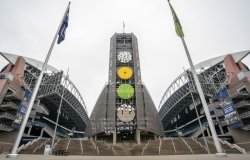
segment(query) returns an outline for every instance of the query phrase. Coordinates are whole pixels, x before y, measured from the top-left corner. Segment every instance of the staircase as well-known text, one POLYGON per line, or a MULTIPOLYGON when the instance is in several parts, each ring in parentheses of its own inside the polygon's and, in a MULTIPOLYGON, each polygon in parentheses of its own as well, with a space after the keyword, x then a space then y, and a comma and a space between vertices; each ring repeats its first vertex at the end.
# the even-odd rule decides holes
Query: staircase
POLYGON ((149 140, 148 145, 147 143, 147 147, 145 147, 144 154, 145 155, 159 155, 160 140, 149 140))
MULTIPOLYGON (((107 143, 104 141, 94 141, 87 139, 68 139, 58 139, 56 143, 53 151, 62 151, 72 155, 105 156, 129 156, 152 155, 174 155, 197 154, 207 154, 204 142, 202 138, 167 138, 156 140, 151 140, 146 143, 141 144, 133 143, 118 143, 114 145, 111 143, 107 143)), ((48 144, 48 139, 40 138, 28 143, 22 147, 21 146, 22 150, 18 154, 44 154, 44 148, 45 144, 48 144)), ((220 140, 223 149, 226 153, 233 154, 240 154, 245 150, 233 144, 220 140)), ((208 138, 208 144, 211 154, 217 153, 215 147, 211 138, 208 138)), ((0 151, 4 149, 0 148, 0 151)))
POLYGON ((173 139, 173 142, 176 152, 175 154, 179 155, 188 154, 192 154, 192 153, 188 147, 183 141, 181 138, 177 138, 173 139))
POLYGON ((111 146, 113 147, 115 151, 117 156, 138 156, 142 155, 142 151, 144 146, 145 146, 145 144, 129 143, 116 143, 118 144, 111 146))
POLYGON ((97 149, 95 145, 95 144, 92 143, 91 140, 82 140, 82 154, 84 155, 97 156, 98 154, 97 149))
POLYGON ((184 139, 189 147, 191 148, 193 154, 207 154, 207 152, 205 148, 204 148, 198 143, 193 139, 189 138, 191 139, 184 139))
POLYGON ((82 155, 82 153, 81 140, 70 139, 72 140, 69 142, 69 143, 67 151, 69 152, 69 155, 82 155))
POLYGON ((160 154, 163 155, 174 155, 176 153, 175 148, 173 144, 173 140, 171 139, 163 139, 161 142, 161 147, 160 154))
POLYGON ((31 144, 27 144, 28 146, 23 148, 20 152, 19 150, 19 154, 42 154, 44 153, 44 149, 45 143, 47 140, 48 139, 38 139, 38 140, 31 144))
POLYGON ((115 155, 113 151, 112 150, 111 146, 107 144, 103 141, 94 141, 95 144, 99 152, 99 155, 106 156, 111 156, 115 155))

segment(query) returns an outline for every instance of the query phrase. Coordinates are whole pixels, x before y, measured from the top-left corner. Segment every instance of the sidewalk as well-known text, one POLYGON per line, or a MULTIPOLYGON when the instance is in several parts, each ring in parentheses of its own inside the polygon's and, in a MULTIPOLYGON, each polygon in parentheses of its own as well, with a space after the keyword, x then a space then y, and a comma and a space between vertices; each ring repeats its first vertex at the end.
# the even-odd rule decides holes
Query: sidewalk
POLYGON ((6 155, 0 155, 0 160, 250 160, 250 154, 228 154, 228 157, 222 158, 217 158, 214 154, 206 155, 208 154, 196 155, 177 155, 157 156, 54 156, 34 155, 24 155, 20 154, 17 158, 6 158, 5 159, 6 155))

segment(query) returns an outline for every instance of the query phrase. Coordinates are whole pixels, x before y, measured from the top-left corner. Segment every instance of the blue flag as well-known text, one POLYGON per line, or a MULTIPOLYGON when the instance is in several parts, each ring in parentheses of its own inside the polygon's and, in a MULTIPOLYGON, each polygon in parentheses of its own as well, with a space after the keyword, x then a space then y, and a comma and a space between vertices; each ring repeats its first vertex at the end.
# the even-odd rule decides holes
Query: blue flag
POLYGON ((60 44, 65 38, 66 28, 68 27, 69 13, 69 7, 67 11, 67 12, 64 18, 63 22, 59 31, 58 36, 57 44, 60 44))

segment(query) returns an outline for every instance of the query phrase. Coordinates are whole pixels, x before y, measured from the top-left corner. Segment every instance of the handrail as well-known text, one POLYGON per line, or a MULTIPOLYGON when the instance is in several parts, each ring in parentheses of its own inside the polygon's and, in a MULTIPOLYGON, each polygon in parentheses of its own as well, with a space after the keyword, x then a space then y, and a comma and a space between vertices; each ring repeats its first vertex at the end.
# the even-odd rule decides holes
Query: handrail
POLYGON ((239 102, 234 106, 237 108, 238 108, 243 104, 250 104, 250 100, 244 100, 239 102))
POLYGON ((219 141, 223 144, 227 145, 228 147, 233 148, 244 154, 246 154, 246 153, 245 149, 235 144, 232 144, 227 141, 219 139, 219 141))
POLYGON ((144 154, 144 152, 147 147, 149 143, 149 139, 146 144, 143 148, 142 153, 143 156, 144 154))
POLYGON ((0 117, 4 117, 14 120, 15 118, 16 117, 11 114, 7 112, 2 112, 4 113, 0 113, 0 117))
POLYGON ((176 149, 172 138, 171 137, 172 143, 176 154, 176 149))
POLYGON ((2 102, 2 104, 0 105, 3 109, 5 106, 5 105, 14 106, 10 108, 14 108, 17 109, 18 107, 18 105, 12 102, 2 102))
POLYGON ((191 148, 182 136, 181 138, 182 140, 185 144, 190 150, 193 155, 193 150, 191 148))
POLYGON ((92 144, 97 151, 98 156, 99 154, 99 150, 95 143, 94 142, 91 136, 90 140, 92 143, 92 144))
POLYGON ((28 143, 22 145, 17 149, 17 153, 18 153, 22 150, 27 148, 29 146, 36 142, 41 138, 39 137, 34 139, 33 140, 28 142, 28 143))
POLYGON ((80 138, 80 144, 82 155, 83 153, 83 147, 82 142, 82 138, 80 138))
POLYGON ((159 156, 161 152, 162 141, 160 137, 159 138, 159 142, 160 140, 159 145, 159 156))
POLYGON ((14 129, 4 124, 1 124, 0 122, 0 129, 2 129, 6 131, 12 131, 14 129))
POLYGON ((250 116, 250 111, 246 111, 248 112, 245 112, 239 115, 240 118, 243 119, 241 118, 246 118, 250 116))
POLYGON ((71 141, 71 139, 70 137, 67 145, 66 150, 67 152, 69 145, 71 141))
POLYGON ((114 155, 116 155, 116 151, 112 145, 111 148, 114 153, 114 155))

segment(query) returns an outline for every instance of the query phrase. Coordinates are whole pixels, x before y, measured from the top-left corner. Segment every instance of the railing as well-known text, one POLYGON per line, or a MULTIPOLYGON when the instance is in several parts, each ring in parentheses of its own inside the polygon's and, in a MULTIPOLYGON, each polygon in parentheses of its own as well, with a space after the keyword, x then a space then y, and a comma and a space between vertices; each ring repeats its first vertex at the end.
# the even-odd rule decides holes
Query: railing
POLYGON ((9 126, 2 124, 0 124, 0 130, 11 131, 14 129, 9 126))
POLYGON ((144 154, 144 153, 149 143, 149 139, 146 144, 143 148, 142 153, 143 156, 144 154))
POLYGON ((171 139, 175 153, 176 155, 176 150, 173 140, 173 138, 171 138, 171 139))
POLYGON ((250 117, 250 111, 246 111, 248 112, 245 112, 239 115, 239 116, 241 119, 250 117))
POLYGON ((235 105, 236 108, 240 108, 242 105, 250 105, 250 100, 245 100, 241 101, 235 105))
POLYGON ((22 95, 19 95, 15 92, 7 92, 5 95, 6 98, 11 97, 15 97, 20 100, 22 99, 22 95))
POLYGON ((14 118, 16 117, 11 114, 7 112, 2 112, 4 113, 0 113, 0 118, 7 118, 12 120, 16 119, 14 118))
POLYGON ((40 137, 33 139, 33 140, 28 142, 28 143, 22 145, 17 149, 17 153, 18 153, 22 150, 27 148, 29 146, 38 141, 41 137, 40 137))
POLYGON ((233 148, 244 154, 246 154, 246 152, 244 148, 242 148, 235 144, 232 144, 224 140, 219 139, 219 141, 223 144, 227 145, 228 147, 233 148))
MULTIPOLYGON (((48 135, 49 133, 51 137, 52 136, 53 138, 54 130, 50 128, 50 125, 49 127, 46 123, 44 128, 48 133, 48 135)), ((59 134, 58 131, 57 134, 59 134)), ((56 137, 58 136, 56 135, 55 135, 56 137)))
POLYGON ((112 145, 111 148, 115 156, 117 154, 116 151, 112 145))
POLYGON ((231 98, 234 98, 241 94, 248 95, 248 92, 246 91, 238 91, 234 92, 231 96, 231 98))
POLYGON ((36 106, 41 108, 45 113, 45 114, 49 115, 49 111, 45 105, 41 104, 33 104, 36 106))
POLYGON ((191 148, 185 140, 184 138, 181 138, 182 140, 189 149, 193 155, 193 150, 191 148))
POLYGON ((246 130, 250 130, 250 125, 245 125, 242 129, 246 130))
POLYGON ((159 145, 159 156, 161 152, 162 141, 160 137, 159 138, 159 142, 160 140, 159 145))
POLYGON ((3 102, 0 106, 2 108, 4 108, 9 107, 14 109, 18 109, 18 105, 12 102, 3 102))
POLYGON ((36 147, 33 151, 33 154, 39 149, 43 146, 45 146, 45 145, 49 139, 48 139, 36 147))
POLYGON ((70 137, 68 143, 66 147, 66 152, 68 149, 69 145, 71 141, 71 139, 70 137))
POLYGON ((82 142, 82 138, 80 138, 80 144, 82 155, 83 153, 83 147, 82 142))
MULTIPOLYGON (((193 136, 192 138, 197 144, 201 146, 201 148, 203 148, 207 151, 209 150, 198 141, 197 142, 197 138, 196 140, 193 136)), ((202 139, 204 140, 204 136, 202 139)))
POLYGON ((99 156, 99 150, 95 143, 94 142, 91 136, 90 140, 92 143, 92 144, 97 151, 97 152, 99 156))

